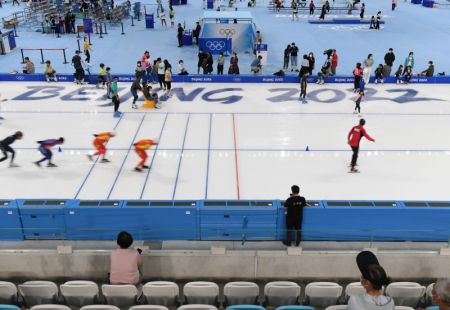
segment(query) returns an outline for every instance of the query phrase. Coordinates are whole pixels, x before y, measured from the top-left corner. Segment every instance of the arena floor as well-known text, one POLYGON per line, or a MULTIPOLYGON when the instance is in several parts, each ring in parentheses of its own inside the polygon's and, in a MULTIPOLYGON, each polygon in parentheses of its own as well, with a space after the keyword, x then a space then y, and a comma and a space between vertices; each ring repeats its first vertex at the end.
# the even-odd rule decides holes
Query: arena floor
POLYGON ((450 172, 450 96, 446 85, 369 85, 366 100, 362 105, 362 115, 367 121, 366 129, 376 140, 376 144, 363 140, 359 163, 361 174, 349 174, 347 167, 351 154, 346 142, 348 130, 359 121, 358 116, 353 114, 353 93, 349 92, 350 84, 309 85, 308 105, 299 103, 297 84, 191 84, 175 85, 174 96, 164 103, 161 110, 132 110, 128 84, 122 82, 122 118, 113 118, 110 102, 103 98, 105 92, 89 85, 81 87, 67 83, 50 84, 17 82, 13 83, 2 83, 2 98, 7 98, 1 108, 0 139, 20 130, 24 132, 24 139, 13 144, 18 152, 16 162, 22 167, 10 169, 5 162, 0 164, 0 198, 155 199, 282 199, 289 194, 290 186, 295 183, 300 185, 305 196, 311 199, 416 199, 450 200, 447 183, 450 172), (42 158, 37 149, 36 140, 61 137, 67 139, 60 152, 56 148, 54 160, 58 168, 36 167, 32 162, 42 158), (92 134, 113 129, 118 133, 108 144, 110 163, 90 162, 85 155, 93 151, 92 134), (141 173, 132 170, 139 160, 133 150, 133 142, 144 138, 158 139, 160 144, 149 152, 150 171, 141 173))

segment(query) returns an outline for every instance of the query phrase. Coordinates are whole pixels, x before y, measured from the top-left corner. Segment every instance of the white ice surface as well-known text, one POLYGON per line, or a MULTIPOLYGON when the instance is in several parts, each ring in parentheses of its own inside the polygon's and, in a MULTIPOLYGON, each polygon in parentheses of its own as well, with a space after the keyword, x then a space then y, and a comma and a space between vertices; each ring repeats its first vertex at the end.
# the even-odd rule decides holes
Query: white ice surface
MULTIPOLYGON (((9 98, 1 106, 0 139, 18 130, 24 131, 24 139, 12 145, 17 151, 16 161, 21 168, 7 168, 7 162, 0 163, 0 198, 155 199, 238 199, 255 199, 272 199, 285 198, 292 184, 299 184, 304 194, 311 199, 411 199, 450 200, 450 93, 447 85, 379 86, 368 86, 378 91, 374 96, 387 98, 379 100, 369 96, 362 106, 367 132, 376 139, 376 144, 363 140, 359 161, 361 174, 346 173, 351 154, 346 141, 348 131, 360 119, 353 114, 353 94, 348 91, 349 85, 309 86, 309 93, 321 92, 304 106, 297 101, 296 84, 192 84, 174 85, 188 94, 196 88, 206 88, 192 101, 180 101, 176 94, 159 110, 131 110, 131 100, 124 101, 121 107, 124 114, 120 121, 112 117, 111 108, 97 106, 108 102, 101 98, 104 91, 87 86, 90 95, 78 95, 69 100, 61 100, 63 96, 78 90, 77 86, 70 84, 50 84, 63 87, 57 97, 40 100, 16 100, 17 96, 36 86, 48 86, 40 83, 0 83, 1 98, 9 98), (60 152, 55 150, 54 162, 60 166, 54 169, 38 168, 31 163, 41 157, 36 148, 36 140, 61 137, 67 139, 60 152), (118 134, 108 143, 110 163, 89 162, 85 155, 92 150, 92 134, 115 128, 118 134), (152 166, 149 172, 139 173, 132 170, 139 160, 132 148, 133 142, 144 138, 160 139, 158 147, 149 151, 148 164, 152 166), (243 96, 238 102, 230 104, 206 101, 202 96, 207 92, 231 87, 243 89, 214 95, 208 98, 222 98, 232 95, 243 96), (413 89, 419 92, 414 97, 437 99, 397 104, 393 99, 401 95, 391 90, 413 89), (291 89, 293 98, 272 103, 268 98, 281 94, 280 88, 291 89), (329 103, 322 102, 333 97, 335 91, 344 92, 345 98, 337 102, 329 103)), ((129 85, 124 83, 122 95, 127 94, 129 85)), ((41 91, 35 97, 44 95, 41 91)))

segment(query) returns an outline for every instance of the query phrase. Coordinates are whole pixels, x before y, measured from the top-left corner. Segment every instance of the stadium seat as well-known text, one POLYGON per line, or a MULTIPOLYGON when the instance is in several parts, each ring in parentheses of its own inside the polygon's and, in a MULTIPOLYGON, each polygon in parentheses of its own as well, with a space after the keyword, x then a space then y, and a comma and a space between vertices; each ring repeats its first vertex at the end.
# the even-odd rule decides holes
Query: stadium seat
POLYGON ((28 281, 24 283, 17 286, 20 294, 23 298, 26 306, 30 308, 36 305, 48 304, 52 304, 57 302, 58 294, 58 288, 56 284, 52 282, 48 281, 28 281))
POLYGON ((257 304, 258 300, 259 292, 259 288, 257 284, 252 282, 230 282, 225 284, 224 291, 225 305, 229 306, 234 305, 253 305, 257 304))
POLYGON ((17 290, 16 286, 12 283, 10 282, 0 281, 0 304, 17 304, 17 290))
POLYGON ((170 310, 167 307, 158 305, 137 305, 139 306, 134 306, 129 308, 128 310, 170 310))
POLYGON ((42 305, 38 305, 34 306, 29 310, 71 310, 71 308, 65 305, 51 304, 44 304, 42 305))
POLYGON ((202 304, 191 304, 189 305, 184 305, 178 308, 177 310, 218 310, 215 306, 202 304))
POLYGON ((341 296, 343 289, 339 284, 332 282, 312 282, 307 285, 305 289, 305 294, 311 306, 319 308, 325 308, 332 305, 336 305, 340 296, 341 296))
POLYGON ((345 297, 346 301, 352 296, 363 295, 366 291, 360 282, 352 282, 347 285, 345 289, 345 297))
POLYGON ((297 305, 293 305, 289 306, 284 306, 278 307, 274 310, 314 310, 314 308, 309 306, 297 305))
POLYGON ((297 283, 293 282, 285 281, 273 281, 275 282, 270 282, 265 285, 264 290, 265 301, 265 305, 269 307, 277 307, 287 305, 294 305, 298 304, 298 299, 300 295, 301 291, 301 287, 297 283))
POLYGON ((187 304, 213 305, 217 305, 218 301, 219 289, 218 285, 216 283, 210 282, 196 281, 198 282, 190 282, 185 285, 183 289, 183 293, 185 297, 187 304))
POLYGON ((81 308, 82 306, 95 304, 98 300, 99 293, 99 289, 97 284, 91 281, 69 281, 59 286, 60 288, 61 294, 64 298, 66 303, 69 307, 81 308))
POLYGON ((347 305, 332 305, 334 306, 330 306, 326 308, 324 309, 326 310, 345 310, 347 309, 347 305))
POLYGON ((248 305, 242 304, 244 305, 235 305, 227 307, 226 310, 265 310, 265 308, 261 306, 255 305, 248 305))
POLYGON ((393 309, 398 310, 414 310, 414 308, 406 306, 395 306, 395 308, 393 309))
POLYGON ((178 305, 179 299, 179 288, 177 284, 173 282, 161 281, 154 281, 146 283, 143 287, 143 294, 145 298, 147 303, 151 305, 159 305, 169 307, 173 307, 178 305))
POLYGON ((6 304, 0 304, 0 310, 20 310, 22 309, 18 307, 18 306, 6 304))
POLYGON ((432 291, 434 287, 434 283, 433 283, 429 285, 428 286, 426 289, 426 304, 431 305, 436 305, 432 297, 432 291))
POLYGON ((104 284, 106 285, 102 285, 102 292, 106 300, 107 304, 116 306, 120 308, 124 308, 134 306, 136 302, 138 291, 135 285, 110 285, 104 284))
POLYGON ((399 306, 404 306, 415 307, 425 292, 426 288, 418 283, 412 282, 395 282, 388 285, 386 289, 386 294, 394 299, 395 304, 399 306))
POLYGON ((85 306, 79 309, 82 310, 121 310, 117 307, 112 305, 88 305, 90 306, 85 306))

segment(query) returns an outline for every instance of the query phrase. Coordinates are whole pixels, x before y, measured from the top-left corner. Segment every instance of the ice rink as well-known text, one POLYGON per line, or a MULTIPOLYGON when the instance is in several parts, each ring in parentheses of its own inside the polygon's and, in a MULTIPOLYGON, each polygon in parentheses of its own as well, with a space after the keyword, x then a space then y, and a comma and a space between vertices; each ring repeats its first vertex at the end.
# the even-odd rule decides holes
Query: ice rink
POLYGON ((298 87, 294 84, 176 84, 173 97, 164 103, 161 110, 132 110, 128 84, 120 83, 123 117, 114 119, 109 101, 103 98, 105 91, 90 85, 81 87, 67 83, 50 84, 36 83, 2 83, 2 98, 8 98, 1 108, 0 140, 20 129, 25 138, 12 146, 17 150, 16 162, 22 167, 8 168, 7 162, 0 163, 0 198, 155 199, 285 199, 293 183, 299 184, 308 199, 417 199, 450 200, 448 184, 450 176, 450 94, 446 85, 369 85, 365 101, 362 105, 362 116, 367 120, 366 129, 376 142, 363 141, 359 161, 361 174, 347 174, 351 153, 346 141, 348 130, 360 120, 353 112, 353 93, 349 91, 351 84, 309 85, 308 104, 298 102, 298 87), (36 141, 61 136, 67 140, 60 151, 54 149, 54 161, 59 168, 36 167, 32 162, 40 159, 36 141), (108 143, 110 163, 90 162, 85 155, 92 151, 93 134, 114 129, 118 135, 108 143), (160 144, 149 151, 150 170, 140 173, 132 170, 139 160, 133 149, 133 142, 144 138, 158 139, 160 144))

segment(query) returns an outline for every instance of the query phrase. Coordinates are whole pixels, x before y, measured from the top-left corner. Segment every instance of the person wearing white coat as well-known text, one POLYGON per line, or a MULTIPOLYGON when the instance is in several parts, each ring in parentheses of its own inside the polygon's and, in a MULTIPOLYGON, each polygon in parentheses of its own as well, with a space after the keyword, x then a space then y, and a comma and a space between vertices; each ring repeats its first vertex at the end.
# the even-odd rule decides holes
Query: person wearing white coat
POLYGON ((370 76, 372 71, 373 63, 374 63, 373 56, 372 54, 369 54, 367 58, 363 62, 363 77, 365 84, 369 84, 370 76))

